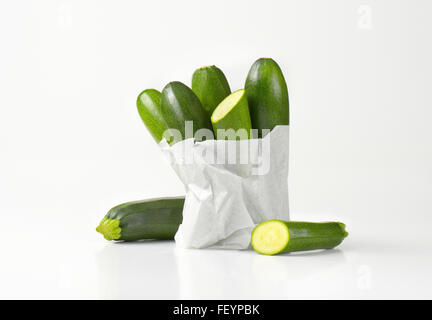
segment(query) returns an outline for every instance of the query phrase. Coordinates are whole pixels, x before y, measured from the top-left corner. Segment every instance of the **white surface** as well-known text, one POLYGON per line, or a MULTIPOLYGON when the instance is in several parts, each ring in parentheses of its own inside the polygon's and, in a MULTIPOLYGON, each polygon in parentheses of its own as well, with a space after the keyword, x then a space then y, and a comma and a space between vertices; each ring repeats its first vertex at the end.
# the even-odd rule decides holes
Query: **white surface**
POLYGON ((159 144, 168 161, 185 187, 185 202, 183 210, 183 220, 175 237, 176 245, 180 248, 188 248, 247 249, 250 244, 251 232, 256 224, 273 219, 289 220, 288 185, 289 126, 277 126, 262 139, 253 139, 238 141, 209 140, 195 143, 193 139, 187 139, 170 146, 165 139, 159 144))
POLYGON ((432 298, 431 285, 432 254, 430 248, 431 237, 415 237, 413 232, 408 229, 392 227, 392 231, 380 236, 377 227, 366 233, 367 225, 359 229, 348 226, 350 236, 338 249, 278 256, 261 256, 252 251, 245 251, 176 249, 173 242, 119 243, 106 243, 95 233, 78 234, 73 229, 64 234, 56 233, 56 241, 43 237, 34 230, 25 241, 18 239, 11 245, 4 242, 0 245, 2 260, 0 267, 0 298, 58 298, 113 299, 316 299, 321 299, 432 298))
POLYGON ((0 5, 0 296, 45 298, 136 297, 156 298, 195 297, 290 297, 430 298, 431 275, 432 177, 432 98, 430 84, 432 69, 431 18, 432 2, 427 0, 337 0, 253 1, 164 1, 4 0, 0 5), (351 236, 339 250, 321 254, 269 258, 247 253, 208 251, 194 252, 179 260, 169 244, 110 245, 93 230, 107 210, 118 203, 142 198, 179 195, 183 193, 182 185, 139 119, 135 104, 137 94, 148 86, 160 89, 169 81, 178 80, 189 84, 194 68, 214 63, 224 71, 233 90, 241 88, 250 65, 261 56, 274 57, 284 71, 289 88, 291 111, 290 140, 290 207, 293 219, 341 220, 347 224, 351 236), (196 264, 204 268, 196 272, 196 264))

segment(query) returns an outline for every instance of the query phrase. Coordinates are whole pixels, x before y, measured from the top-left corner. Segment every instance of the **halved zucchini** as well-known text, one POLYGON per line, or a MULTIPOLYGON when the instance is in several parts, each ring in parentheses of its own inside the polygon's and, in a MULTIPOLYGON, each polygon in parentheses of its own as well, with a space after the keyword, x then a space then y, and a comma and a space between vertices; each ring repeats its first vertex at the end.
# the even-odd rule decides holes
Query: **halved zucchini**
POLYGON ((270 220, 261 223, 255 227, 252 233, 251 240, 251 245, 256 252, 266 255, 271 255, 288 252, 322 249, 329 249, 338 246, 348 234, 345 230, 345 224, 338 222, 325 222, 319 223, 275 220, 270 220))

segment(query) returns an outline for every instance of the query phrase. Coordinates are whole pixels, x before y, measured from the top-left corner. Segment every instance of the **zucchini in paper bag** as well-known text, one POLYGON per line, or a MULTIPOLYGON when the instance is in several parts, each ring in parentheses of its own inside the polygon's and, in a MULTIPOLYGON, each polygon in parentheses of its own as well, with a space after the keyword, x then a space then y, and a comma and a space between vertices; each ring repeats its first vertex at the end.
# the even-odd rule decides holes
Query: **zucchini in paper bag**
POLYGON ((227 139, 231 140, 242 139, 249 139, 250 137, 251 123, 248 105, 244 89, 240 89, 231 94, 220 103, 214 111, 211 117, 211 120, 216 138, 224 140, 227 139))
POLYGON ((289 110, 288 89, 282 71, 276 62, 270 58, 261 58, 256 61, 249 70, 245 84, 245 89, 249 106, 252 125, 252 129, 258 129, 258 137, 262 137, 262 130, 271 130, 278 125, 289 125, 289 110))
POLYGON ((231 92, 230 87, 226 78, 223 72, 216 66, 212 65, 212 66, 201 67, 194 72, 192 79, 192 89, 197 96, 200 100, 204 108, 210 117, 214 110, 218 106, 220 102, 228 96, 231 92))
POLYGON ((185 127, 186 125, 186 121, 190 121, 193 125, 193 137, 199 129, 208 129, 211 134, 212 132, 212 126, 208 114, 203 108, 199 99, 191 89, 181 82, 175 81, 166 85, 162 92, 161 107, 162 115, 174 140, 174 142, 171 138, 171 143, 179 142, 174 139, 177 138, 183 140, 190 137, 186 137, 185 127), (181 135, 181 137, 175 137, 174 131, 171 129, 176 129, 181 135))
POLYGON ((140 93, 137 99, 137 108, 140 116, 143 122, 157 143, 161 141, 163 137, 163 133, 167 130, 167 126, 162 116, 161 109, 161 93, 154 89, 147 89, 140 93))

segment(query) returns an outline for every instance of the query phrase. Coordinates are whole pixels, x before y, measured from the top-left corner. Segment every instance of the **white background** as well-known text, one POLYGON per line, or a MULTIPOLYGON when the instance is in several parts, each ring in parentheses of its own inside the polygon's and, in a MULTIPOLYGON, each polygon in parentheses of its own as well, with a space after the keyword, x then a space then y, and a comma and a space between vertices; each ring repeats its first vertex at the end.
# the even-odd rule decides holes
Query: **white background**
POLYGON ((432 217, 432 106, 431 87, 432 61, 430 1, 386 0, 210 1, 7 1, 0 3, 0 298, 403 298, 431 298, 432 238, 431 231, 432 217), (108 209, 121 202, 158 196, 181 195, 184 189, 139 118, 135 103, 137 94, 145 88, 162 89, 168 81, 178 80, 190 84, 192 72, 200 66, 214 64, 224 70, 233 91, 242 87, 250 65, 261 56, 273 57, 283 69, 289 88, 291 113, 290 168, 289 178, 291 215, 296 220, 339 220, 346 223, 350 236, 337 250, 270 257, 260 256, 251 251, 177 250, 172 242, 116 244, 106 242, 94 229, 108 209))

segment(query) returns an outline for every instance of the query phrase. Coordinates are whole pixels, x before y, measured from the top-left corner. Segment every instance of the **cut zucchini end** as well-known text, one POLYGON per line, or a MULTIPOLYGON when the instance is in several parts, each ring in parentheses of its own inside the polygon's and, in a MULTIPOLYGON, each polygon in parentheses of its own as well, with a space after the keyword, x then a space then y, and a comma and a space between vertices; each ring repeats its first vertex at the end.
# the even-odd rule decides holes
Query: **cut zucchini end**
POLYGON ((239 89, 228 96, 217 106, 213 113, 211 117, 211 121, 213 122, 217 122, 223 118, 237 105, 240 100, 245 94, 245 90, 243 89, 239 89))
POLYGON ((268 255, 272 255, 277 254, 283 251, 286 247, 289 241, 289 232, 288 228, 285 223, 277 220, 269 220, 271 221, 266 221, 256 226, 252 233, 251 240, 251 245, 255 251, 261 254, 268 255))
POLYGON ((100 223, 98 227, 97 226, 96 231, 102 234, 106 240, 117 240, 121 238, 121 234, 120 221, 117 219, 113 219, 107 218, 105 217, 100 223))

